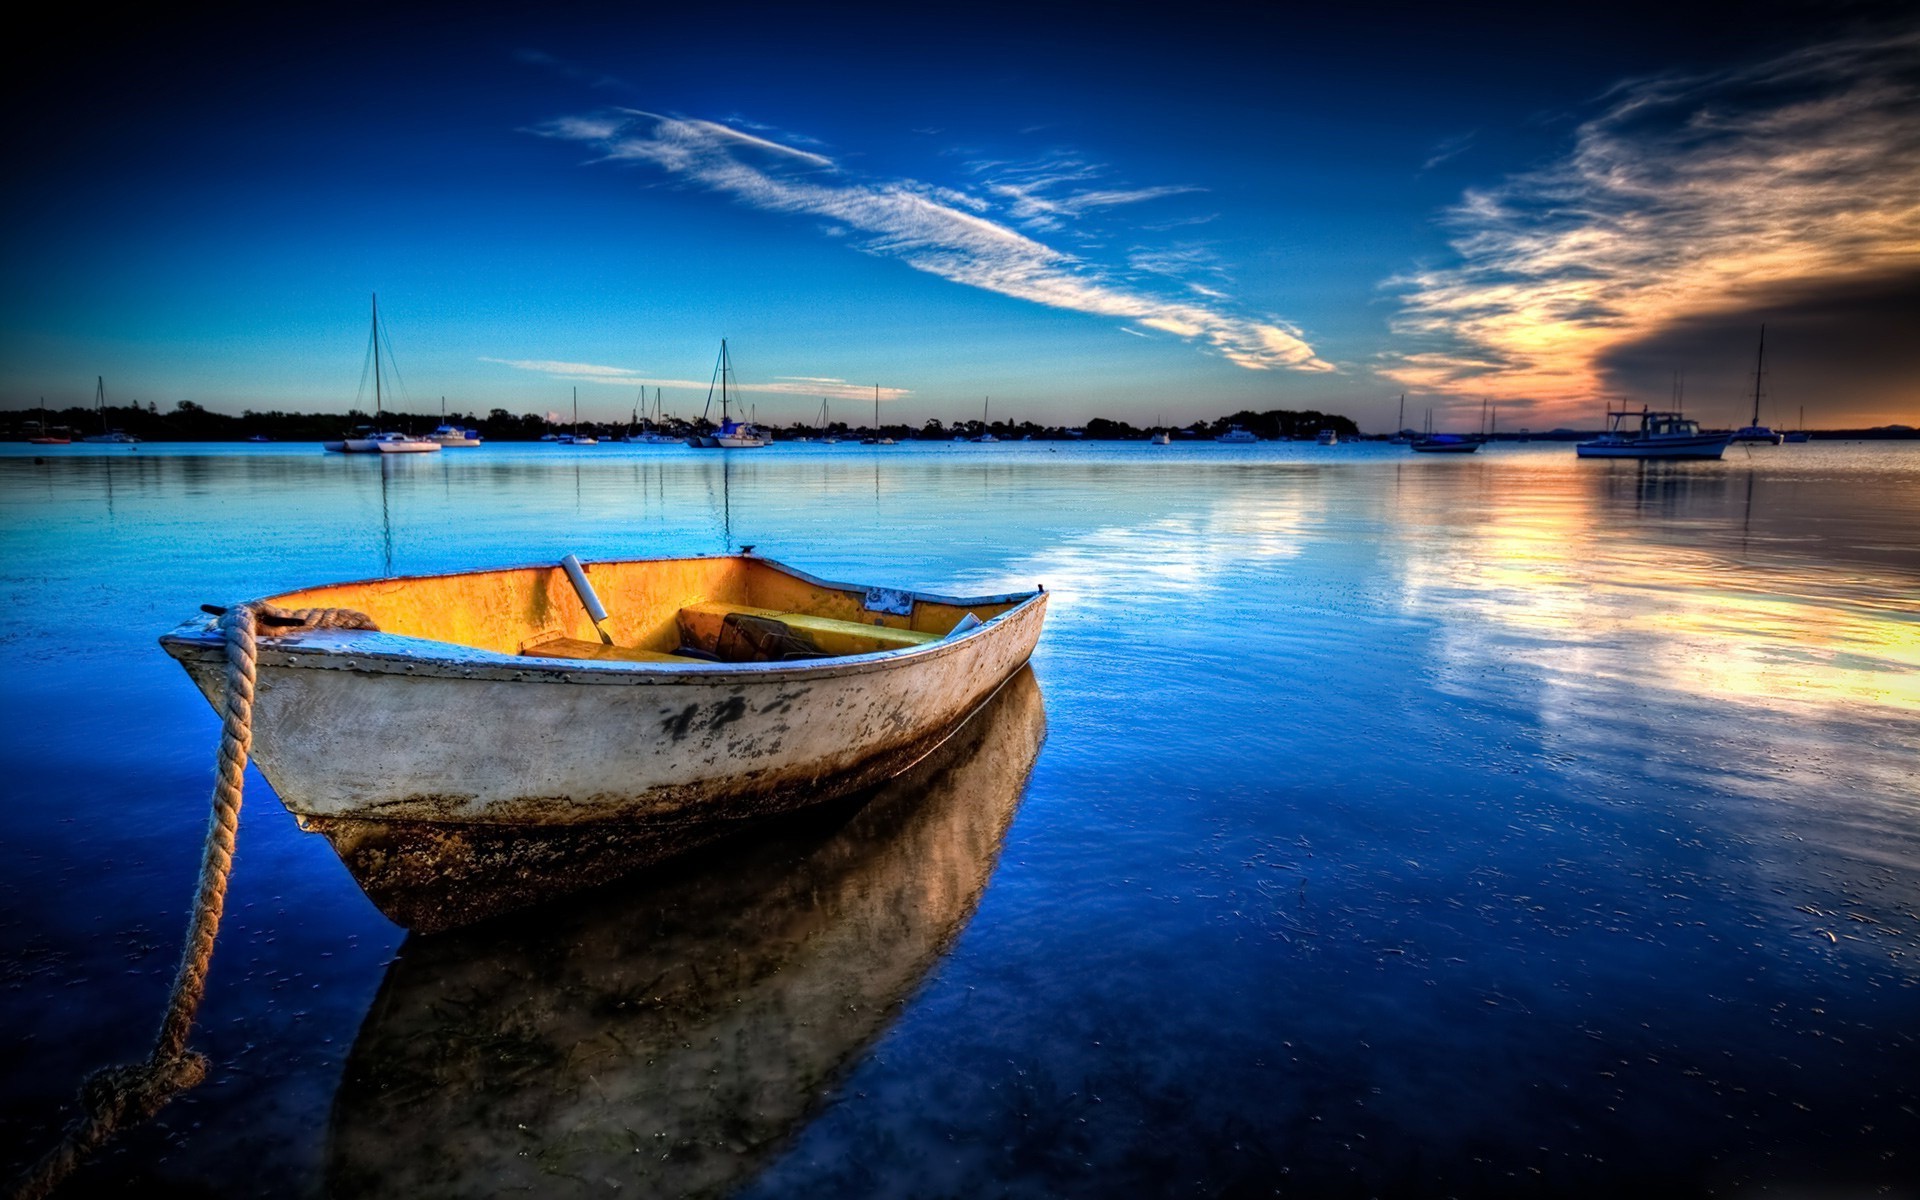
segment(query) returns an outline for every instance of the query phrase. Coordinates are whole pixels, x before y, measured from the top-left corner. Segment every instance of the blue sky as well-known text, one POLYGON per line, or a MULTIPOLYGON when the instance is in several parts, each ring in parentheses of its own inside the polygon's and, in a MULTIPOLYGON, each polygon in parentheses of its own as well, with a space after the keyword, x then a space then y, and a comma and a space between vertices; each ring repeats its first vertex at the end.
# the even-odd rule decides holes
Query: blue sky
POLYGON ((141 18, 58 33, 41 48, 11 111, 0 405, 88 403, 98 374, 115 402, 343 411, 358 398, 368 295, 376 290, 414 409, 565 411, 577 386, 583 415, 611 420, 658 386, 670 412, 697 413, 722 335, 762 420, 809 420, 824 396, 852 417, 880 384, 893 421, 997 415, 1051 423, 1206 418, 1243 408, 1322 408, 1385 430, 1405 392, 1409 423, 1472 427, 1491 398, 1505 427, 1593 424, 1604 401, 1663 401, 1684 371, 1689 409, 1711 422, 1744 423, 1759 323, 1769 324, 1768 417, 1779 424, 1920 423, 1913 327, 1920 312, 1920 23, 1889 6, 1774 5, 1750 8, 1737 23, 1650 5, 1348 16, 1190 6, 1147 13, 1045 5, 908 12, 896 7, 679 11, 630 6, 389 11, 346 7, 141 18))

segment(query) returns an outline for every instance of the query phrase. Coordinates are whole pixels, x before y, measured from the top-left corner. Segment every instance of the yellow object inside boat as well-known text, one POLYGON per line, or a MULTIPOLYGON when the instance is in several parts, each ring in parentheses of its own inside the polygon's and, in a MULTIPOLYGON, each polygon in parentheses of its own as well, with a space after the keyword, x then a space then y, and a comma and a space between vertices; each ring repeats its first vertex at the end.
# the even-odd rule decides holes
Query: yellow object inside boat
POLYGON ((786 657, 828 657, 904 648, 942 639, 970 612, 985 621, 1015 606, 1021 598, 968 605, 917 599, 908 614, 869 610, 866 588, 832 586, 802 578, 756 557, 674 559, 586 563, 586 574, 609 614, 606 628, 614 643, 606 646, 563 570, 558 565, 330 585, 269 598, 285 608, 342 607, 368 613, 382 631, 510 654, 603 661, 691 661, 675 652, 685 647, 731 662, 781 656, 740 651, 738 645, 766 634, 775 621, 802 651, 786 657))

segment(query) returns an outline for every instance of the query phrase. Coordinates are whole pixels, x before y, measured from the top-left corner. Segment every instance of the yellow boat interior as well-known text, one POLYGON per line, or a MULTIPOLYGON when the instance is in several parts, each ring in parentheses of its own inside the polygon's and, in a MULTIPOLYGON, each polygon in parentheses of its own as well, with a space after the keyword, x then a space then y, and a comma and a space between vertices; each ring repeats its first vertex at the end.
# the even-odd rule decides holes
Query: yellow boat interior
POLYGON ((598 623, 562 565, 530 567, 327 585, 270 597, 269 602, 289 609, 336 607, 366 612, 383 632, 528 657, 635 662, 767 662, 823 658, 906 649, 936 641, 1008 611, 1030 598, 1021 594, 964 600, 828 583, 751 555, 679 559, 611 561, 583 564, 583 574, 607 616, 598 623))

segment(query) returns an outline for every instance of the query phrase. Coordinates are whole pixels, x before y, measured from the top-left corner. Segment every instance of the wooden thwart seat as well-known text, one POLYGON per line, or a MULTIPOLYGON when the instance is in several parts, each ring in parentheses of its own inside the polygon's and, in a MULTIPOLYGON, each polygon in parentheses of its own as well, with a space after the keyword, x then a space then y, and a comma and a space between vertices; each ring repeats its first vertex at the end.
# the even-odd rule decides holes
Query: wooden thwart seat
POLYGON ((722 603, 699 603, 683 606, 679 611, 679 622, 686 641, 693 646, 708 647, 717 645, 725 618, 732 614, 777 621, 810 640, 828 655, 853 655, 908 648, 940 640, 941 635, 821 617, 801 612, 791 612, 722 603))

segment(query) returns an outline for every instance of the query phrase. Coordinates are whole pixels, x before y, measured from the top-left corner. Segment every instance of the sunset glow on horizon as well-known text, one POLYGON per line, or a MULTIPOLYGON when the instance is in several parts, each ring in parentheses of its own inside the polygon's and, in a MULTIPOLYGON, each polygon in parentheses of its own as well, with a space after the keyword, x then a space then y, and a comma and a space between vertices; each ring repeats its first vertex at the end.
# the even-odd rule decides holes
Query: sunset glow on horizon
POLYGON ((1404 422, 1465 430, 1496 404, 1501 428, 1593 427, 1605 405, 1683 402, 1710 427, 1746 423, 1760 326, 1769 330, 1762 420, 1827 429, 1920 421, 1920 23, 1894 6, 1852 8, 1844 19, 1807 4, 1734 32, 1704 16, 1673 17, 1650 46, 1625 9, 1544 14, 1524 39, 1503 19, 1422 15, 1385 32, 1361 17, 1235 18, 1244 34, 1223 45, 1202 16, 1176 26, 1123 17, 1094 37, 1061 11, 1011 13, 964 28, 894 13, 883 23, 770 10, 729 33, 726 71, 664 49, 707 38, 695 14, 394 20, 366 47, 346 28, 292 30, 219 18, 72 32, 52 43, 11 123, 19 186, 7 197, 7 300, 0 327, 0 409, 89 404, 99 376, 119 403, 342 412, 353 402, 368 294, 379 292, 415 407, 546 412, 578 392, 585 419, 628 413, 640 388, 662 388, 667 409, 697 409, 720 338, 731 339, 739 380, 777 425, 810 417, 824 401, 880 401, 908 424, 965 417, 989 394, 999 411, 1044 424, 1192 422, 1251 408, 1337 412, 1378 433, 1404 422), (98 89, 63 88, 83 60, 98 89))

